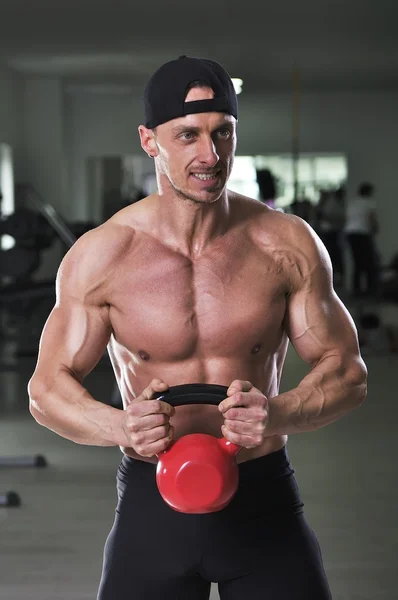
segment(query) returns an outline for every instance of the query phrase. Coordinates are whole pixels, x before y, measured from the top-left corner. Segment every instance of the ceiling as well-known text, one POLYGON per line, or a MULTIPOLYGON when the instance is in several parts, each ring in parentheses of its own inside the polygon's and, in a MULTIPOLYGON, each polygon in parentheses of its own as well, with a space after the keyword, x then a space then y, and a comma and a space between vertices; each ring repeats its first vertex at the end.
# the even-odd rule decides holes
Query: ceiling
POLYGON ((306 89, 398 90, 398 0, 278 0, 271 2, 260 0, 202 0, 194 2, 186 0, 54 0, 0 0, 0 63, 21 72, 65 77, 69 82, 143 84, 151 73, 162 63, 183 54, 212 58, 222 63, 233 77, 241 77, 244 81, 244 90, 257 91, 290 89, 294 65, 300 70, 302 84, 306 89))

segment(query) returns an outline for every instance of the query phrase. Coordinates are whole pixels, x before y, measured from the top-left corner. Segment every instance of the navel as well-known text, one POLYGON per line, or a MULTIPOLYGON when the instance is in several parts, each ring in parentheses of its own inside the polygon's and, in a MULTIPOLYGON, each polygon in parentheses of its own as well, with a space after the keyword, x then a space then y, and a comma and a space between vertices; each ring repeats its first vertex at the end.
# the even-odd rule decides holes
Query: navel
POLYGON ((149 361, 151 357, 150 356, 148 353, 143 350, 139 350, 138 353, 138 354, 142 360, 147 361, 149 361))
POLYGON ((261 347, 261 344, 257 344, 252 348, 251 353, 252 354, 256 354, 260 351, 261 347))

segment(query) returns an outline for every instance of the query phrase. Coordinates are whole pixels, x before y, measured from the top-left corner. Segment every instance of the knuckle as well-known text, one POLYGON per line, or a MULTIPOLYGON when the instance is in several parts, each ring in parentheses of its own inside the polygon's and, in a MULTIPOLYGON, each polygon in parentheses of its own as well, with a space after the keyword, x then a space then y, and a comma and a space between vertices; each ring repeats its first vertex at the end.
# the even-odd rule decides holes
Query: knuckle
POLYGON ((134 436, 134 439, 135 445, 140 445, 141 447, 144 441, 144 437, 142 433, 138 432, 136 432, 134 436))
POLYGON ((135 433, 139 431, 139 425, 137 421, 135 420, 133 420, 128 424, 128 428, 130 432, 135 433))
POLYGON ((148 408, 149 409, 151 413, 160 413, 161 411, 161 402, 158 400, 155 399, 150 401, 148 408))
POLYGON ((137 413, 138 408, 140 405, 140 401, 136 399, 135 399, 127 406, 126 410, 126 414, 129 416, 134 415, 137 413))
POLYGON ((257 410, 255 413, 255 420, 259 422, 263 422, 265 420, 266 416, 266 412, 263 410, 257 410))
POLYGON ((167 415, 163 414, 158 414, 156 418, 156 424, 160 426, 160 425, 164 425, 168 422, 168 418, 167 415))
POLYGON ((164 437, 168 436, 169 430, 168 426, 166 425, 162 425, 160 429, 160 434, 161 432, 162 437, 164 437))
POLYGON ((165 450, 169 445, 170 444, 170 440, 168 439, 164 439, 159 442, 159 447, 161 450, 165 450))

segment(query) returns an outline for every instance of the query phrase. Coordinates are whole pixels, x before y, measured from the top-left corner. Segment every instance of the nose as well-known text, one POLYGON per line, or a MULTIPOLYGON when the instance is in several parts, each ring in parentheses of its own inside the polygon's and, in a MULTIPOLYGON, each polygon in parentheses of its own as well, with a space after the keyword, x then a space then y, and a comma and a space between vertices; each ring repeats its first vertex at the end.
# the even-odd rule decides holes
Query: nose
POLYGON ((200 144, 198 150, 198 160, 203 164, 209 167, 214 167, 218 163, 219 159, 214 142, 211 136, 203 136, 200 141, 200 144))

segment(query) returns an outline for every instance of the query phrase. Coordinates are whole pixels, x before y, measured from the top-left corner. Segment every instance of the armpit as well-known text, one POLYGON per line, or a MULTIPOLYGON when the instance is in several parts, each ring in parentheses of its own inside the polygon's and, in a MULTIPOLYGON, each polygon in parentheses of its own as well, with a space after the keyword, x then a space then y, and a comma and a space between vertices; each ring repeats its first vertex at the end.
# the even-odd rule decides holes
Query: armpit
POLYGON ((293 291, 302 287, 305 280, 305 272, 309 270, 308 262, 302 252, 290 249, 274 251, 272 255, 275 262, 277 274, 285 276, 289 293, 292 293, 293 291))

